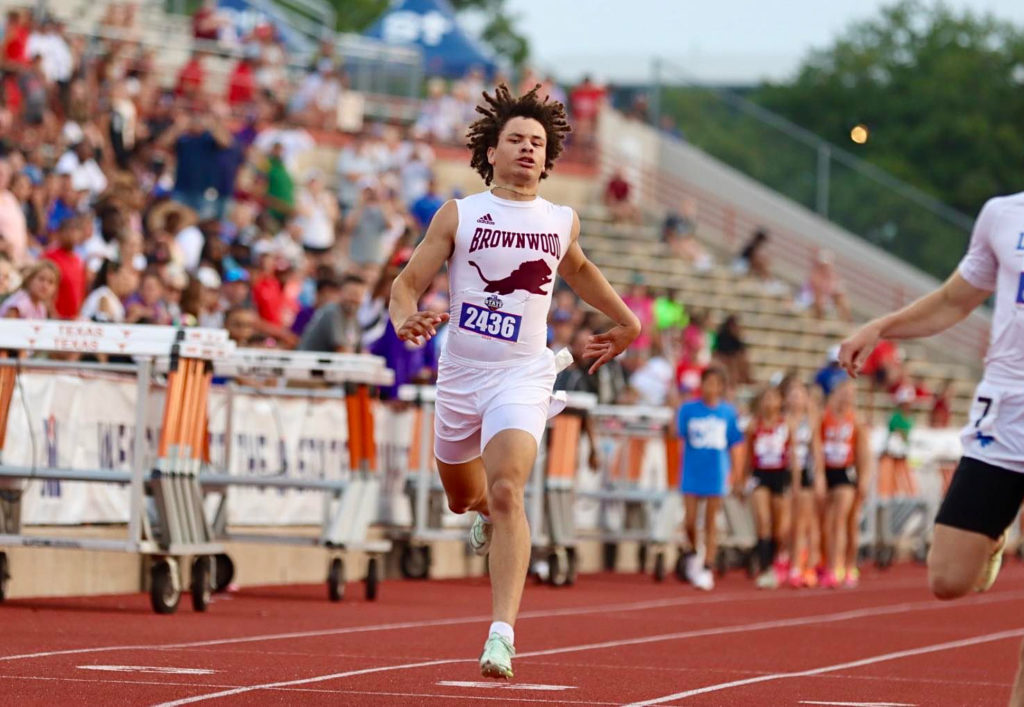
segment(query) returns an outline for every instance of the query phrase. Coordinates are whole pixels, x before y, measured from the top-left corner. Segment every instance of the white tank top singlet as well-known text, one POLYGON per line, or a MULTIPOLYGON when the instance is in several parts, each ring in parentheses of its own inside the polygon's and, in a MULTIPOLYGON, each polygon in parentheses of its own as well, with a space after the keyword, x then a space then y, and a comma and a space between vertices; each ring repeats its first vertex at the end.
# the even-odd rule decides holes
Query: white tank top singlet
POLYGON ((547 348, 547 319, 558 267, 569 245, 574 213, 570 207, 557 205, 539 197, 530 201, 512 201, 499 198, 487 191, 456 200, 458 220, 453 252, 449 259, 450 301, 449 333, 444 355, 486 366, 510 366, 536 356, 547 348))

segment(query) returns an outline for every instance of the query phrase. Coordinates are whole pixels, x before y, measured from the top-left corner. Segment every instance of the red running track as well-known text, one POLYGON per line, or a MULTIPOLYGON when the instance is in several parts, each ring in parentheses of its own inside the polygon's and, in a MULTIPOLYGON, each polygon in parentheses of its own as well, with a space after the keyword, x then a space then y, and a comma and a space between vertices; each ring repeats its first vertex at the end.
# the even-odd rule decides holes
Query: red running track
POLYGON ((587 575, 573 588, 528 587, 517 632, 516 679, 508 684, 481 680, 475 663, 488 623, 489 591, 485 580, 384 583, 377 603, 352 600, 330 605, 321 586, 245 590, 215 602, 204 615, 183 608, 174 616, 152 615, 145 595, 9 602, 1 607, 0 683, 4 704, 185 705, 402 705, 585 704, 774 705, 1006 705, 1024 627, 1024 567, 1013 563, 988 593, 945 604, 928 596, 923 568, 904 565, 883 573, 867 572, 859 590, 758 591, 739 573, 726 578, 707 595, 671 580, 659 585, 642 576, 587 575))

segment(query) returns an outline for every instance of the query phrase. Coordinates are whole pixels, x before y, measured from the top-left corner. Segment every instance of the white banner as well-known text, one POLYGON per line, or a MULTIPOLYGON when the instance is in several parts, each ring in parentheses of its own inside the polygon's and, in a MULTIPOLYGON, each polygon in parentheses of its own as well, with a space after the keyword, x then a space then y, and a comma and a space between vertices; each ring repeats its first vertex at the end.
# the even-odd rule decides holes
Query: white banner
MULTIPOLYGON (((136 385, 135 381, 23 372, 12 402, 2 462, 14 466, 131 471, 134 459, 136 385)), ((341 479, 348 477, 347 420, 344 400, 235 394, 229 474, 272 478, 341 479)), ((20 482, 0 479, 0 487, 24 488, 22 520, 27 525, 123 523, 129 519, 128 488, 126 484, 56 481, 20 482)), ((323 492, 232 487, 229 491, 229 523, 256 525, 319 524, 323 518, 323 492)), ((215 388, 211 394, 211 457, 215 470, 224 469, 227 391, 215 388)), ((163 402, 162 390, 153 389, 147 400, 146 464, 152 466, 158 439, 163 402)), ((402 455, 392 450, 386 456, 396 468, 402 455)), ((378 425, 385 425, 386 410, 378 410, 378 425)))

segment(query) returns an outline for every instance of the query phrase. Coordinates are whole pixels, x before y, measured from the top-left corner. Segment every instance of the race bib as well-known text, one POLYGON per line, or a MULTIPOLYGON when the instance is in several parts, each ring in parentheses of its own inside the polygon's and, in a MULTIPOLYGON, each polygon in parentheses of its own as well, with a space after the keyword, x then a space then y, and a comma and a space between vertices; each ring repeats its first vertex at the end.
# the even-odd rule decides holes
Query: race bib
POLYGON ((493 294, 482 293, 475 297, 467 297, 462 303, 458 325, 460 329, 477 335, 510 343, 518 343, 522 325, 525 302, 521 299, 513 299, 493 294))

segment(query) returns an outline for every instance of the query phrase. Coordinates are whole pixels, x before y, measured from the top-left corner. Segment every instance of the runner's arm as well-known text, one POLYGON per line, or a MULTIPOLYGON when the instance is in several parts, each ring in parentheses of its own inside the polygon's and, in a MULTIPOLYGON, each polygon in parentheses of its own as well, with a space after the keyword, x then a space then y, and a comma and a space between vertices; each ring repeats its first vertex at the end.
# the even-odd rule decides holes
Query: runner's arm
POLYGON ((579 218, 574 211, 569 247, 559 267, 558 273, 566 282, 585 302, 610 318, 617 325, 607 332, 593 336, 584 354, 588 358, 598 358, 590 369, 591 373, 623 351, 641 333, 641 325, 637 317, 626 305, 594 263, 589 260, 583 252, 578 241, 580 230, 579 218))
POLYGON ((389 311, 391 322, 400 338, 417 344, 424 343, 436 333, 436 325, 448 320, 448 313, 439 314, 418 311, 418 301, 451 254, 454 246, 454 238, 458 223, 458 211, 454 201, 449 200, 441 208, 431 221, 423 240, 416 248, 408 263, 392 284, 389 311))
POLYGON ((842 343, 840 351, 840 363, 851 375, 856 376, 880 339, 905 339, 927 337, 946 330, 965 318, 991 295, 991 291, 973 286, 957 270, 941 287, 900 310, 878 318, 865 325, 842 343))

